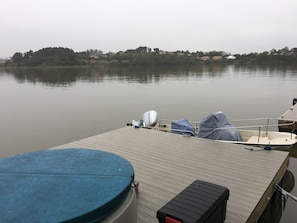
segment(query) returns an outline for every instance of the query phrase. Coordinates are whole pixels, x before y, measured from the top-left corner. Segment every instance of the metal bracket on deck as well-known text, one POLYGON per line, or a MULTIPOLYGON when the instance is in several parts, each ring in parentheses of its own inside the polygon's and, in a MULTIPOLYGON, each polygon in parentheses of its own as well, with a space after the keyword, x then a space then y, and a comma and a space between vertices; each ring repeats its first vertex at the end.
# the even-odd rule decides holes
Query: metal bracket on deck
POLYGON ((275 188, 281 192, 283 196, 284 195, 286 197, 290 197, 292 199, 297 202, 297 197, 288 192, 281 187, 277 184, 275 184, 275 188))
POLYGON ((132 186, 132 188, 136 189, 135 190, 137 196, 139 192, 138 186, 139 188, 139 182, 135 181, 133 181, 132 186))

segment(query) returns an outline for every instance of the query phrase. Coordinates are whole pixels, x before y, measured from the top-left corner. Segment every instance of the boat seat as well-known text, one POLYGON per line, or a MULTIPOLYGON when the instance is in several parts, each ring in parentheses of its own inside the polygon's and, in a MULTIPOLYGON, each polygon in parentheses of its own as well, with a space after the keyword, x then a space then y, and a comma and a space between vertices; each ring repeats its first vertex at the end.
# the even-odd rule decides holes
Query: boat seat
POLYGON ((252 136, 246 141, 249 143, 256 143, 265 144, 269 144, 270 142, 269 138, 267 137, 260 137, 256 136, 252 136))

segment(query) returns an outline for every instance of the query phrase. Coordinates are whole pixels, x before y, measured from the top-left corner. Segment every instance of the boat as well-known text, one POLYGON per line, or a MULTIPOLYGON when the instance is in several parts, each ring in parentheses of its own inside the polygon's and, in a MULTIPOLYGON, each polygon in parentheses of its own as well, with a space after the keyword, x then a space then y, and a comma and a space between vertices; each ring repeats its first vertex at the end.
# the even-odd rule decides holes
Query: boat
MULTIPOLYGON (((212 139, 224 142, 254 146, 259 146, 268 148, 271 147, 279 147, 283 146, 287 147, 293 145, 297 142, 297 137, 294 133, 271 131, 269 131, 269 128, 277 126, 273 125, 269 125, 270 119, 267 119, 267 123, 263 125, 248 125, 236 127, 236 126, 230 124, 227 118, 223 112, 219 111, 201 119, 198 124, 199 124, 197 137, 212 139)), ((236 120, 239 121, 258 121, 262 119, 246 119, 244 120, 236 120)))
POLYGON ((240 144, 261 147, 267 149, 276 148, 285 149, 297 143, 297 134, 286 132, 271 131, 271 127, 277 129, 278 125, 269 124, 273 118, 242 119, 238 120, 233 120, 233 122, 245 122, 247 121, 252 122, 265 120, 267 124, 258 124, 237 126, 231 125, 223 112, 219 111, 203 118, 199 122, 189 121, 185 118, 177 120, 162 119, 157 123, 157 112, 153 110, 150 111, 145 112, 141 120, 146 119, 146 124, 142 121, 137 122, 133 120, 131 125, 137 128, 144 127, 167 132, 195 137, 210 139, 228 143, 240 144), (149 119, 143 117, 151 117, 149 119))

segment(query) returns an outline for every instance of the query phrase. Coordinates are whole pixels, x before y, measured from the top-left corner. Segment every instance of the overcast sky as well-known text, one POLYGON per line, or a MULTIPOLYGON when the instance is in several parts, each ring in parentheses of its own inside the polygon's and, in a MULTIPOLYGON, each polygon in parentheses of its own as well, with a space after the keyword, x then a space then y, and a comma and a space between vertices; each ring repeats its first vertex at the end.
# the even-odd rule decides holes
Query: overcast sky
POLYGON ((187 50, 191 52, 216 50, 234 54, 239 53, 261 52, 287 47, 292 48, 297 47, 297 0, 167 0, 1 0, 0 9, 0 58, 10 57, 16 52, 24 53, 30 50, 36 51, 46 47, 65 47, 70 48, 77 52, 89 49, 98 49, 104 52, 117 52, 144 46, 170 51, 187 50))

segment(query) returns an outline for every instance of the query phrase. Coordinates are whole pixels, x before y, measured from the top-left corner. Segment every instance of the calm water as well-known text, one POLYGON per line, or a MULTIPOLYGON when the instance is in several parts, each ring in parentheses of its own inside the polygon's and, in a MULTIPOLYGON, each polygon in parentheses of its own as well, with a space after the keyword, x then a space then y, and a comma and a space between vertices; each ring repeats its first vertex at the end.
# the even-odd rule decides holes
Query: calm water
MULTIPOLYGON (((139 120, 143 112, 152 109, 157 111, 160 119, 164 118, 173 119, 187 118, 189 120, 197 121, 204 116, 217 111, 223 111, 230 120, 234 119, 267 117, 276 118, 286 111, 292 104, 292 99, 297 96, 297 69, 264 67, 222 66, 214 66, 158 68, 85 68, 20 69, 8 70, 0 67, 0 101, 1 105, 0 116, 0 157, 4 157, 9 155, 48 148, 122 127, 134 119, 139 120)), ((297 177, 297 147, 295 146, 289 150, 292 157, 290 168, 297 177)), ((290 219, 294 219, 297 203, 289 203, 284 221, 290 223, 290 219)), ((297 195, 296 188, 291 192, 297 195)))

